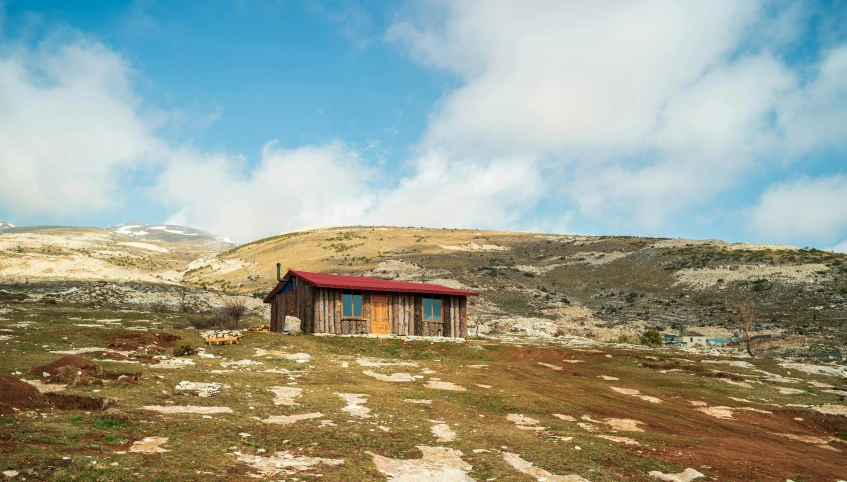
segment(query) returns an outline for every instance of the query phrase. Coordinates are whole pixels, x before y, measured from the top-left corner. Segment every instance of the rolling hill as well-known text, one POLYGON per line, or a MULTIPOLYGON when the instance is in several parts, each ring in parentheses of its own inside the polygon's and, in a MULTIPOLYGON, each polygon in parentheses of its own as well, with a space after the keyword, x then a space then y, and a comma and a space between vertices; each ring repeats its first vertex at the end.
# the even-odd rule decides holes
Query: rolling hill
MULTIPOLYGON (((82 228, 49 228, 0 234, 0 283, 25 280, 137 282, 190 287, 195 290, 262 296, 276 283, 276 262, 285 268, 435 283, 477 290, 481 297, 472 300, 471 330, 503 337, 580 337, 601 340, 629 339, 651 327, 666 331, 684 328, 712 337, 731 337, 737 332, 735 311, 740 302, 751 301, 759 311, 755 331, 760 347, 840 357, 847 334, 847 255, 780 245, 758 245, 717 241, 605 236, 597 237, 497 231, 380 227, 339 227, 287 233, 223 250, 210 246, 199 246, 178 240, 151 239, 139 223, 109 230, 82 228)), ((178 233, 156 230, 169 235, 191 237, 187 228, 169 229, 178 233)))

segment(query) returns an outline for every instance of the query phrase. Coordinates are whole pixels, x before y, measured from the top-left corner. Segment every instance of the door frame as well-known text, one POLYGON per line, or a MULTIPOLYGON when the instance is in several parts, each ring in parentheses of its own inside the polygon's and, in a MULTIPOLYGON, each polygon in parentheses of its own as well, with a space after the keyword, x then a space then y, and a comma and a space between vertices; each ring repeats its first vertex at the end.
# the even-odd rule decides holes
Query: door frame
POLYGON ((369 322, 370 328, 370 334, 391 334, 390 311, 390 306, 388 293, 372 292, 370 295, 370 318, 369 322), (385 314, 386 332, 384 333, 375 333, 373 330, 373 323, 377 315, 377 311, 375 308, 375 299, 384 299, 385 309, 384 316, 385 314))

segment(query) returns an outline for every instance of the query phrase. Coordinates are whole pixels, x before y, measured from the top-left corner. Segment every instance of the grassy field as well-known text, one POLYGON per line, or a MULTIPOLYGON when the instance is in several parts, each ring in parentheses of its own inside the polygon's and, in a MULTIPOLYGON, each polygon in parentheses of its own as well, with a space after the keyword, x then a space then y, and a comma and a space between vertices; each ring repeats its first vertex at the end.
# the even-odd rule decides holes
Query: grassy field
MULTIPOLYGON (((88 354, 107 373, 140 372, 137 385, 107 380, 101 385, 72 386, 59 393, 114 398, 118 404, 108 412, 44 409, 0 417, 0 470, 14 470, 28 480, 241 480, 253 476, 275 480, 385 480, 388 473, 427 473, 434 480, 517 480, 578 480, 551 476, 577 475, 591 481, 654 480, 647 472, 677 473, 690 466, 713 480, 834 480, 847 478, 847 417, 817 413, 814 406, 844 406, 845 377, 805 373, 770 359, 743 360, 752 364, 703 363, 701 357, 672 350, 643 350, 600 344, 583 347, 527 347, 476 340, 460 343, 248 333, 239 345, 204 348, 207 356, 184 357, 194 363, 177 369, 140 361, 133 353, 122 363, 88 354), (148 406, 229 407, 231 414, 162 414, 142 408, 148 406), (180 381, 221 383, 220 393, 206 398, 174 390, 180 381), (166 437, 161 453, 132 453, 131 446, 147 437, 166 437), (301 388, 292 405, 276 405, 270 387, 301 388), (413 462, 423 456, 419 447, 445 447, 459 452, 438 451, 428 465, 413 462), (321 414, 286 425, 266 422, 271 416, 321 414), (338 394, 361 394, 361 409, 344 410, 349 403, 338 394), (430 388, 437 382, 450 382, 463 391, 430 388), (372 376, 397 374, 404 382, 383 381, 372 376)), ((168 332, 200 346, 197 331, 183 328, 189 315, 103 308, 10 302, 0 307, 0 374, 28 379, 39 378, 29 370, 62 357, 53 351, 107 347, 113 336, 131 329, 168 332)))

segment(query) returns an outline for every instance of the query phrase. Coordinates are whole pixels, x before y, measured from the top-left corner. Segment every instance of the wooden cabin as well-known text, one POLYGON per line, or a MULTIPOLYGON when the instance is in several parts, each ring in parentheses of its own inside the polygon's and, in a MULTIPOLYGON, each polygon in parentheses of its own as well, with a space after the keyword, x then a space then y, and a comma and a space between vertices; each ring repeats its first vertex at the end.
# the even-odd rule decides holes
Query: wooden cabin
POLYGON ((315 273, 291 270, 284 277, 280 277, 278 269, 279 282, 263 300, 271 305, 271 332, 282 332, 286 315, 301 319, 301 330, 308 333, 359 334, 382 334, 457 337, 467 338, 467 296, 478 296, 478 293, 451 288, 439 285, 386 280, 366 277, 315 273))

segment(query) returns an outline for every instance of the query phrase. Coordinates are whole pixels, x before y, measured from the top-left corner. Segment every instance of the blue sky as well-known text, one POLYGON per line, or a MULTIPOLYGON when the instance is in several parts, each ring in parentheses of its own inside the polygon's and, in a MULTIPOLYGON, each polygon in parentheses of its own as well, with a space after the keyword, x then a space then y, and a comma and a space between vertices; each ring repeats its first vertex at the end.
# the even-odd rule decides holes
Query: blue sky
POLYGON ((842 2, 473 2, 337 2, 303 1, 178 2, 61 2, 7 0, 0 4, 0 218, 19 224, 105 225, 129 221, 183 223, 242 241, 311 225, 376 224, 530 230, 565 233, 648 235, 784 243, 847 251, 847 6, 842 2))

